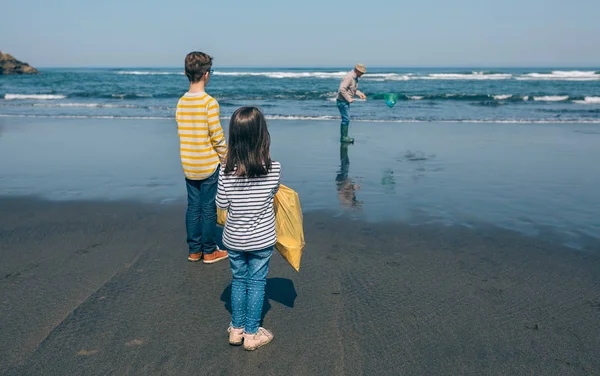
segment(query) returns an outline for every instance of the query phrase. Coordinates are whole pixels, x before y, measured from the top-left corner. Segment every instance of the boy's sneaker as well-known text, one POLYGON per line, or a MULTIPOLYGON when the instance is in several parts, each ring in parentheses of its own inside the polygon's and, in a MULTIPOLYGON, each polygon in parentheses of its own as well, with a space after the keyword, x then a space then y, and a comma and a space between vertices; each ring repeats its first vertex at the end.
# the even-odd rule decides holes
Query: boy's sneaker
POLYGON ((229 334, 229 344, 232 345, 237 346, 242 345, 243 339, 244 339, 243 334, 243 328, 238 329, 231 326, 229 326, 228 330, 227 330, 229 334))
POLYGON ((256 349, 269 343, 273 340, 274 336, 271 332, 266 329, 260 326, 256 334, 249 334, 245 333, 243 334, 244 342, 244 350, 251 351, 256 350, 256 349))
POLYGON ((213 253, 209 254, 204 254, 203 261, 206 264, 211 264, 225 259, 229 257, 227 251, 223 251, 218 248, 216 248, 216 249, 213 253))
POLYGON ((201 260, 202 258, 202 252, 198 253, 195 253, 189 254, 188 259, 188 261, 193 262, 197 262, 201 260))

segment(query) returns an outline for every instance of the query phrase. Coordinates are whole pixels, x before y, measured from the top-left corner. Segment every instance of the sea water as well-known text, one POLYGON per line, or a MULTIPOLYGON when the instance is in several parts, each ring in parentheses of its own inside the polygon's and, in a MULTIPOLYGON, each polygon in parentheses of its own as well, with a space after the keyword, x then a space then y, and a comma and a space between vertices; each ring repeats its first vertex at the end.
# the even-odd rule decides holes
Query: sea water
MULTIPOLYGON (((372 68, 359 80, 359 87, 368 97, 366 101, 357 101, 351 107, 351 116, 356 121, 427 122, 434 121, 456 122, 517 123, 567 123, 571 122, 600 123, 600 68, 566 68, 490 69, 474 68, 372 68), (389 94, 396 94, 399 102, 392 108, 387 108, 384 97, 389 94)), ((151 68, 41 69, 41 74, 32 76, 0 76, 0 115, 50 117, 172 119, 174 115, 177 99, 186 91, 188 83, 182 68, 151 68)), ((216 65, 208 90, 221 103, 221 116, 228 117, 238 107, 244 105, 257 105, 271 119, 339 119, 339 114, 334 102, 339 83, 350 67, 324 68, 223 68, 216 65)))

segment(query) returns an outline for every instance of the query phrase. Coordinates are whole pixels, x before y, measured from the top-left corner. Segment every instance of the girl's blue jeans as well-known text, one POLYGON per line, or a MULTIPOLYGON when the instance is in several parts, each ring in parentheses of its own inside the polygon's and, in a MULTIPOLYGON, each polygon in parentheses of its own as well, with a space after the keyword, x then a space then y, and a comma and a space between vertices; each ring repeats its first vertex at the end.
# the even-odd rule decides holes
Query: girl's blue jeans
POLYGON ((244 328, 244 331, 249 334, 255 334, 258 330, 260 323, 265 293, 266 283, 266 278, 268 271, 268 264, 273 252, 273 246, 259 251, 238 251, 228 250, 230 265, 232 273, 232 293, 231 297, 232 317, 231 325, 235 328, 244 328))

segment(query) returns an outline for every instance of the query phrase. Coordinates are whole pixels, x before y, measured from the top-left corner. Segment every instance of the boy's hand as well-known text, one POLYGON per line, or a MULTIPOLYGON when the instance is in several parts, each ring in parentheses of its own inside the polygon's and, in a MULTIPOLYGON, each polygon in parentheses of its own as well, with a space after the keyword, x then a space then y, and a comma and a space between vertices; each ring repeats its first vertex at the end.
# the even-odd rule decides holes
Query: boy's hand
POLYGON ((365 100, 367 99, 365 94, 361 92, 360 92, 358 93, 357 93, 360 99, 365 100))

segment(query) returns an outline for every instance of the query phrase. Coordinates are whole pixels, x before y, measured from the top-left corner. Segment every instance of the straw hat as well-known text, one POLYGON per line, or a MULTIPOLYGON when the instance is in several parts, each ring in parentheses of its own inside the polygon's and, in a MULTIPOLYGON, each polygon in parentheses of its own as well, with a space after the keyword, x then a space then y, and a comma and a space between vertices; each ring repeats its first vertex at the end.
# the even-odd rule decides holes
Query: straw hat
POLYGON ((359 72, 364 73, 362 74, 366 73, 366 66, 363 64, 357 64, 355 67, 355 69, 359 72))

